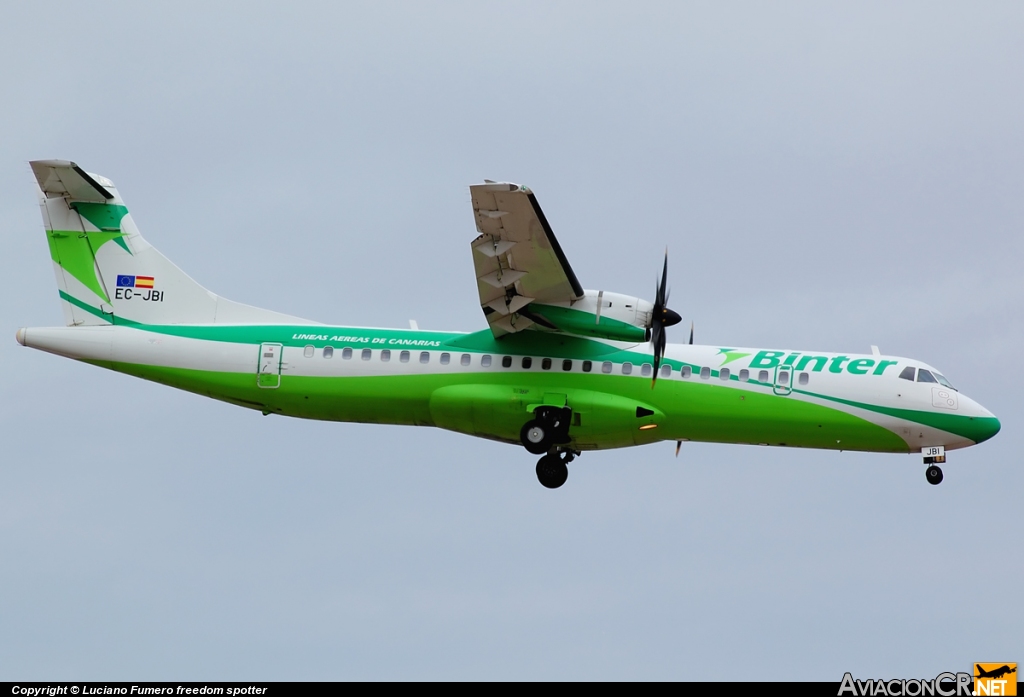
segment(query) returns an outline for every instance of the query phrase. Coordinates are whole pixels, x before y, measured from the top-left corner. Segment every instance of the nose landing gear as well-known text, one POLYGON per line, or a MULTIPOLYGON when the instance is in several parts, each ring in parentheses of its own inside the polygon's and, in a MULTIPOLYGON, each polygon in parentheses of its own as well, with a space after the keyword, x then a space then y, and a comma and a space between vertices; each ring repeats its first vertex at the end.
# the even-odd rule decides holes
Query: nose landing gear
POLYGON ((943 446, 930 446, 922 449, 924 463, 927 467, 926 472, 926 478, 929 483, 933 485, 938 485, 943 479, 943 474, 941 468, 937 465, 940 463, 945 463, 945 451, 943 446))

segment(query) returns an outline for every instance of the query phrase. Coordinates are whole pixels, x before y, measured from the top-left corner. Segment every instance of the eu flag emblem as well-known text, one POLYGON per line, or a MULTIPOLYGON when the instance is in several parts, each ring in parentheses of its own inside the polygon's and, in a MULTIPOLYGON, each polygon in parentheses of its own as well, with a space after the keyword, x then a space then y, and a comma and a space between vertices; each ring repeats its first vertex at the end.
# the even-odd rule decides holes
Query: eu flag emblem
POLYGON ((123 287, 130 288, 135 287, 135 276, 131 275, 117 275, 116 283, 117 287, 123 287))

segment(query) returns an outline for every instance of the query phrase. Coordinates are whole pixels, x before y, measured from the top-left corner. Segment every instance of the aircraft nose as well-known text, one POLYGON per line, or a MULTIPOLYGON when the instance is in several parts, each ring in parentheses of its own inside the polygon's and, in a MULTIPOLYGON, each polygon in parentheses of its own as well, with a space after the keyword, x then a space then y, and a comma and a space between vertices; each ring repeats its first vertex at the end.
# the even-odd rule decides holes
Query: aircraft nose
POLYGON ((980 443, 994 437, 1001 429, 1001 424, 997 417, 984 407, 973 400, 968 400, 973 403, 975 415, 970 417, 971 425, 968 437, 976 443, 980 443))
POLYGON ((973 439, 976 443, 980 443, 993 437, 1001 430, 1001 425, 999 421, 996 417, 986 410, 987 417, 975 417, 975 436, 973 439))

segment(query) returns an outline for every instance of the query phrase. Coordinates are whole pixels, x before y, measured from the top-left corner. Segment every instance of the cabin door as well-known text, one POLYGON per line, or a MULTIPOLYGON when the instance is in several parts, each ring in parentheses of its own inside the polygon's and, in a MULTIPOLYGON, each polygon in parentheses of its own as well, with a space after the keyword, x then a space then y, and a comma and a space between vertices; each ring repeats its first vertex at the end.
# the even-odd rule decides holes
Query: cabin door
POLYGON ((280 387, 283 346, 279 343, 263 343, 260 347, 260 356, 258 366, 258 378, 257 383, 260 388, 275 388, 280 387))
POLYGON ((774 393, 778 395, 789 395, 792 391, 792 384, 794 377, 794 371, 792 365, 781 365, 776 367, 775 372, 775 378, 773 388, 774 393))

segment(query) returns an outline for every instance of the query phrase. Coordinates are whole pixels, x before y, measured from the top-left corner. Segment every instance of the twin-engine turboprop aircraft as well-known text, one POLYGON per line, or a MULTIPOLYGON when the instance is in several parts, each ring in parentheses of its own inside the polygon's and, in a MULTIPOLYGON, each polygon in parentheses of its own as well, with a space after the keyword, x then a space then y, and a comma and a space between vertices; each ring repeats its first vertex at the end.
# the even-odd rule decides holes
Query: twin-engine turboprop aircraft
POLYGON ((531 190, 521 185, 489 182, 470 187, 478 237, 470 243, 480 303, 489 328, 473 333, 330 326, 229 301, 202 288, 142 238, 112 182, 66 161, 31 162, 40 190, 39 200, 67 327, 19 329, 21 344, 271 414, 336 421, 433 426, 522 446, 541 457, 535 470, 542 485, 554 489, 567 481, 567 464, 584 451, 675 440, 697 441, 923 454, 928 482, 939 484, 946 451, 979 443, 996 435, 1001 425, 989 411, 956 390, 940 372, 919 361, 874 353, 866 355, 698 345, 688 344, 667 344, 665 330, 681 318, 667 307, 667 257, 654 302, 581 286, 531 190))

